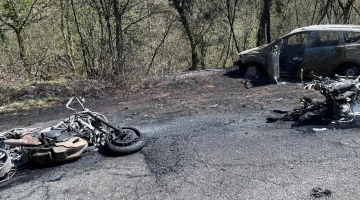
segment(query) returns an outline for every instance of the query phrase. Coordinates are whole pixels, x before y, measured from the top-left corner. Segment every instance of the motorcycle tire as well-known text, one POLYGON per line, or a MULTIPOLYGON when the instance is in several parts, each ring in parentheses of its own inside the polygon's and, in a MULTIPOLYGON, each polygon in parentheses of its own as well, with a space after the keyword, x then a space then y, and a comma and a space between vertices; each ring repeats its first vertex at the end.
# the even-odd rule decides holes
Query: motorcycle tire
POLYGON ((9 155, 5 150, 1 149, 0 150, 0 183, 9 179, 10 177, 14 175, 15 171, 14 170, 14 166, 11 160, 9 155))
MULTIPOLYGON (((146 136, 137 129, 132 127, 120 127, 118 128, 126 132, 125 136, 121 138, 117 137, 114 139, 110 136, 106 137, 105 140, 106 145, 109 150, 120 155, 126 155, 134 153, 142 149, 146 144, 147 143, 146 136)), ((116 133, 113 134, 116 135, 116 133)))

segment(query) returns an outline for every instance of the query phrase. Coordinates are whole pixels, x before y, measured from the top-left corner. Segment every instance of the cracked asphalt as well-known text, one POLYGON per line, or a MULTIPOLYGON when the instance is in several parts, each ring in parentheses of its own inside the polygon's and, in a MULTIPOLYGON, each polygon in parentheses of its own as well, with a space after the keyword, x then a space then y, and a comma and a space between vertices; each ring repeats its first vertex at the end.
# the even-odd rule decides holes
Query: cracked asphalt
MULTIPOLYGON (((180 93, 190 92, 199 104, 193 103, 182 104, 178 102, 190 101, 189 96, 183 99, 170 97, 178 94, 172 89, 167 89, 168 97, 160 96, 164 93, 153 93, 153 99, 140 103, 148 95, 124 98, 115 97, 108 100, 105 107, 98 107, 96 102, 90 105, 98 111, 106 114, 110 121, 117 121, 127 126, 133 126, 148 135, 150 143, 139 152, 123 157, 105 156, 96 151, 90 151, 77 161, 50 167, 19 170, 8 185, 0 185, 0 199, 158 199, 202 199, 313 199, 317 198, 346 199, 359 199, 360 189, 359 151, 360 141, 358 124, 359 116, 350 125, 319 124, 295 125, 293 121, 268 123, 266 118, 274 108, 287 108, 297 104, 298 100, 291 100, 303 94, 297 89, 297 83, 282 85, 259 86, 247 91, 243 90, 247 94, 237 94, 236 90, 242 90, 241 79, 220 76, 219 83, 207 76, 203 79, 196 78, 202 85, 202 91, 194 91, 181 85, 180 93), (228 81, 230 86, 226 94, 218 94, 217 98, 208 96, 216 91, 210 85, 221 90, 222 81, 228 81), (331 195, 317 196, 311 195, 314 188, 331 191, 331 195), (259 95, 272 97, 261 100, 259 95), (205 104, 201 96, 209 100, 205 104), (271 90, 271 94, 262 92, 271 90)), ((31 119, 31 116, 41 116, 43 111, 35 111, 27 114, 26 120, 20 116, 9 117, 1 123, 0 129, 6 129, 12 126, 30 126, 34 127, 51 125, 70 113, 65 112, 55 115, 50 115, 45 122, 43 118, 31 119)), ((215 76, 222 75, 223 71, 215 72, 215 76)), ((105 100, 101 100, 103 106, 105 100)))

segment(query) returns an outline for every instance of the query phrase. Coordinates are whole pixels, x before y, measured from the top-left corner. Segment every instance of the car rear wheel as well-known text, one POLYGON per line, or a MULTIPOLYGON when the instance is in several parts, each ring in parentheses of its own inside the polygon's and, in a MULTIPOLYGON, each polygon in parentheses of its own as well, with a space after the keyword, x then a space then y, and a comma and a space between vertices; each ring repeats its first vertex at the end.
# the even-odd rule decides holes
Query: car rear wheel
POLYGON ((259 67, 257 65, 253 64, 248 64, 250 65, 247 65, 245 73, 245 78, 249 80, 259 79, 261 75, 261 71, 259 67))
POLYGON ((349 66, 345 66, 341 72, 342 74, 340 75, 349 76, 358 76, 359 74, 359 68, 357 66, 351 65, 347 65, 349 66))

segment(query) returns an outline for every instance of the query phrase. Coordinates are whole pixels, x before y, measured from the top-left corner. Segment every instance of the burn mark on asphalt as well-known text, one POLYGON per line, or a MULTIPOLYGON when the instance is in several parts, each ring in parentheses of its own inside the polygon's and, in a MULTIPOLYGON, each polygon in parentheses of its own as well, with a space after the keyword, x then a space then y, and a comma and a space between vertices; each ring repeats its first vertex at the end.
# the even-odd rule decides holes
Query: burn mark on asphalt
POLYGON ((192 148, 184 148, 189 140, 189 135, 183 134, 185 135, 169 135, 155 140, 151 140, 149 145, 147 145, 152 147, 150 148, 144 148, 141 152, 145 155, 146 161, 152 173, 158 178, 160 178, 170 173, 176 173, 180 172, 185 165, 186 161, 190 159, 189 157, 194 155, 192 148))
POLYGON ((322 188, 316 187, 318 188, 314 188, 311 190, 311 194, 310 196, 314 198, 320 198, 327 197, 331 197, 332 193, 332 191, 327 189, 323 190, 322 188))

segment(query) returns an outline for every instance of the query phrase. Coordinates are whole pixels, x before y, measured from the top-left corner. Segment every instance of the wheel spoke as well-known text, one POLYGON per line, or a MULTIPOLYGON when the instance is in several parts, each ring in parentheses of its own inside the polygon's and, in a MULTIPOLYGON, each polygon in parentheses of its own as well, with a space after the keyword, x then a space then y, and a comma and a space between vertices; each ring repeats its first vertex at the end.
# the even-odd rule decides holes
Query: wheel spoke
POLYGON ((355 76, 359 75, 359 71, 357 67, 355 66, 347 66, 347 68, 346 66, 344 70, 343 68, 343 75, 348 76, 355 76))
POLYGON ((139 140, 139 136, 136 133, 136 132, 129 130, 124 130, 125 136, 119 137, 119 134, 115 134, 114 136, 116 137, 112 139, 112 140, 115 144, 123 146, 127 146, 131 144, 135 143, 139 140))
POLYGON ((248 67, 247 68, 245 76, 248 79, 255 79, 259 78, 260 74, 260 73, 257 66, 252 65, 248 67))
POLYGON ((355 74, 355 73, 354 69, 350 68, 346 71, 346 75, 349 76, 354 76, 355 74))

